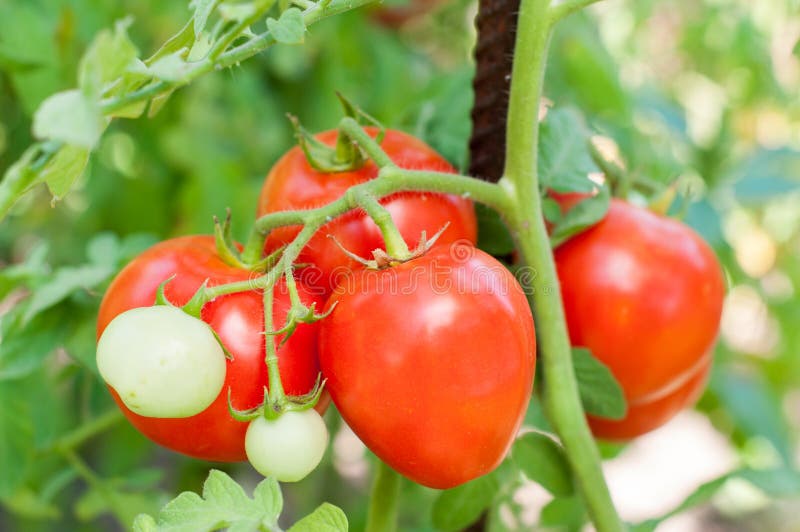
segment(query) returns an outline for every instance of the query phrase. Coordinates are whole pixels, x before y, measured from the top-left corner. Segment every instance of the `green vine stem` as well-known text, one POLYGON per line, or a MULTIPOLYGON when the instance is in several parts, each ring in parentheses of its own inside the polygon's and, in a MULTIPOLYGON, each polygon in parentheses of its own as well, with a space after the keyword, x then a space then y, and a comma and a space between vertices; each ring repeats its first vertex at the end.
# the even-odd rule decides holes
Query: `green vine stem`
POLYGON ((543 394, 546 413, 561 440, 596 529, 602 532, 614 532, 625 530, 613 504, 601 468, 601 460, 585 418, 571 361, 571 351, 553 256, 549 246, 542 245, 548 238, 542 214, 537 172, 538 152, 538 114, 548 48, 553 25, 564 16, 593 2, 586 0, 563 2, 552 7, 549 0, 522 0, 520 9, 508 114, 506 167, 500 184, 508 190, 513 202, 511 225, 523 260, 538 272, 533 292, 529 296, 536 320, 539 344, 545 379, 543 394))
POLYGON ((378 460, 372 487, 366 525, 365 532, 394 532, 397 528, 397 521, 399 494, 402 480, 401 476, 382 461, 378 460))
MULTIPOLYGON (((277 42, 271 32, 267 31, 215 57, 211 54, 206 59, 196 62, 192 69, 188 70, 179 82, 160 81, 123 95, 106 100, 102 103, 101 108, 104 114, 111 114, 134 104, 146 101, 160 95, 165 94, 178 87, 190 83, 195 79, 214 70, 219 70, 233 66, 261 52, 277 42)), ((306 27, 327 18, 374 2, 377 0, 331 0, 327 2, 321 2, 315 3, 303 11, 303 17, 306 27)))
POLYGON ((123 420, 124 416, 118 408, 114 407, 113 409, 106 412, 83 424, 76 429, 61 436, 45 449, 46 451, 55 450, 70 450, 78 448, 90 439, 111 428, 123 420))

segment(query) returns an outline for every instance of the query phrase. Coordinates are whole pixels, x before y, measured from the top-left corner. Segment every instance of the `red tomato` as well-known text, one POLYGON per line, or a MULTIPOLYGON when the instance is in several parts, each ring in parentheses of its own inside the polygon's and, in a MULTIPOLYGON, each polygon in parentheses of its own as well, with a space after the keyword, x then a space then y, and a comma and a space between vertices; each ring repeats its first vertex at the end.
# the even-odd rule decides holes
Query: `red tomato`
MULTIPOLYGON (((320 173, 311 167, 301 149, 297 146, 285 154, 273 167, 266 179, 259 198, 258 215, 287 210, 308 209, 324 205, 341 197, 348 188, 377 177, 378 168, 371 161, 356 171, 333 173, 320 173)), ((371 258, 371 252, 377 248, 384 249, 383 239, 376 225, 362 212, 353 212, 323 227, 311 240, 299 256, 297 263, 311 263, 316 267, 300 270, 303 280, 328 292, 336 286, 338 276, 346 276, 351 269, 359 269, 360 265, 347 257, 327 235, 333 235, 345 248, 362 257, 371 258)), ((463 239, 475 243, 477 239, 477 223, 472 202, 458 196, 429 193, 402 193, 382 199, 382 204, 390 211, 399 230, 410 247, 416 246, 424 229, 429 238, 449 222, 449 225, 437 242, 444 244, 463 239)), ((455 172, 448 162, 420 140, 398 131, 387 130, 381 146, 398 166, 408 169, 455 172)), ((266 251, 270 252, 293 240, 300 230, 299 225, 272 230, 266 242, 266 251)), ((318 140, 330 145, 335 145, 338 131, 332 130, 317 135, 318 140)), ((377 128, 366 128, 370 135, 377 136, 377 128)))
MULTIPOLYGON (((201 318, 213 328, 234 359, 227 361, 225 383, 217 399, 204 412, 188 418, 153 418, 140 416, 127 409, 113 390, 112 395, 124 414, 137 429, 152 440, 175 451, 208 461, 240 461, 246 459, 244 441, 248 424, 234 420, 228 412, 228 391, 230 387, 232 405, 240 411, 260 405, 269 375, 265 363, 264 317, 261 291, 250 291, 218 297, 202 308, 201 318)), ((209 236, 188 236, 161 242, 140 255, 124 268, 111 284, 101 304, 97 327, 98 338, 114 317, 129 309, 153 305, 158 285, 170 276, 176 275, 166 286, 166 297, 177 306, 186 303, 205 280, 209 279, 209 286, 250 279, 251 272, 226 265, 217 255, 213 238, 209 236)), ((287 394, 300 395, 312 390, 319 371, 317 352, 317 326, 301 324, 278 352, 282 382, 287 394)), ((290 306, 288 294, 280 285, 275 290, 275 306, 274 319, 277 327, 283 324, 290 306)), ((315 301, 319 309, 323 303, 299 283, 302 298, 308 306, 315 301)), ((325 410, 322 401, 318 408, 325 410)))
POLYGON ((622 386, 631 410, 625 419, 617 422, 592 420, 596 436, 615 439, 635 437, 664 423, 680 410, 693 402, 703 385, 720 322, 724 290, 722 271, 713 251, 700 237, 684 224, 614 199, 606 218, 592 228, 569 240, 554 252, 572 345, 589 348, 598 359, 608 366, 622 386))
POLYGON ((503 458, 518 431, 530 397, 535 366, 535 337, 533 321, 526 297, 511 273, 493 257, 468 245, 438 246, 419 258, 384 271, 363 270, 339 285, 327 304, 338 303, 330 316, 322 321, 320 336, 320 361, 330 394, 345 421, 376 455, 401 474, 419 483, 433 488, 450 488, 492 471, 503 458))

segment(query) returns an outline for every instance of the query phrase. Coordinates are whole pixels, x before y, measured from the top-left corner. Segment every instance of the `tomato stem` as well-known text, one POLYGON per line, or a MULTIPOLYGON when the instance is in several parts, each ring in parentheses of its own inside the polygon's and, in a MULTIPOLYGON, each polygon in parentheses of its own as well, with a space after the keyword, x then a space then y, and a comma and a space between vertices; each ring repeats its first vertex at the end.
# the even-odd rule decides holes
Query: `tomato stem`
MULTIPOLYGON (((265 412, 268 418, 272 411, 268 406, 281 406, 286 402, 286 398, 279 370, 278 360, 274 336, 269 334, 265 334, 266 357, 265 361, 268 368, 269 395, 270 405, 265 405, 265 412)), ((273 311, 274 293, 274 286, 264 290, 263 295, 263 300, 265 331, 270 334, 274 329, 273 311)))
POLYGON ((394 532, 397 528, 398 501, 402 477, 382 461, 378 459, 372 488, 365 532, 394 532))
POLYGON ((380 230, 384 240, 387 254, 393 258, 401 260, 408 258, 411 254, 407 245, 400 232, 396 226, 389 211, 379 203, 375 197, 363 192, 358 191, 356 201, 373 220, 380 230))
POLYGON ((510 225, 524 262, 538 271, 529 297, 535 317, 543 369, 545 374, 543 396, 546 413, 562 442, 592 520, 600 532, 625 530, 614 506, 602 472, 600 456, 586 421, 573 369, 570 346, 553 255, 550 247, 542 213, 537 171, 538 157, 538 115, 549 43, 554 22, 594 0, 569 0, 551 7, 550 0, 522 0, 519 15, 507 123, 507 147, 504 176, 499 183, 507 190, 513 204, 510 225))

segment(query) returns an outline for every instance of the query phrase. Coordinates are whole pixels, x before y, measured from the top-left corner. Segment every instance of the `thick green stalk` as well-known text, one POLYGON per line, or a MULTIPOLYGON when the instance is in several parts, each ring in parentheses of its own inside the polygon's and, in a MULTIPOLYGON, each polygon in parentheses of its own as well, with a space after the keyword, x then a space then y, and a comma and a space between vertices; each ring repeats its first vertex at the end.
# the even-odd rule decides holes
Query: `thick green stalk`
POLYGON ((505 192, 500 186, 473 178, 454 174, 435 172, 405 170, 390 165, 381 169, 377 178, 350 188, 346 194, 337 200, 316 209, 274 212, 263 216, 256 221, 247 242, 243 255, 247 257, 252 257, 263 248, 264 236, 275 228, 294 225, 314 225, 318 228, 335 218, 342 215, 359 206, 358 199, 365 194, 377 199, 399 192, 408 191, 424 191, 457 194, 485 204, 502 213, 511 211, 511 203, 505 192))
MULTIPOLYGON (((507 150, 505 172, 500 184, 507 189, 514 204, 509 220, 523 260, 537 272, 534 287, 529 296, 536 320, 540 356, 544 372, 544 398, 545 410, 562 443, 595 527, 601 532, 616 532, 624 529, 615 509, 601 469, 601 460, 585 418, 572 365, 571 352, 555 266, 541 210, 537 170, 538 158, 538 115, 551 30, 556 17, 563 16, 564 7, 550 8, 550 0, 522 0, 519 13, 507 125, 507 150)), ((569 2, 570 9, 582 2, 569 2)))
POLYGON ((378 461, 372 488, 365 532, 394 532, 397 528, 398 500, 402 477, 382 461, 378 461))

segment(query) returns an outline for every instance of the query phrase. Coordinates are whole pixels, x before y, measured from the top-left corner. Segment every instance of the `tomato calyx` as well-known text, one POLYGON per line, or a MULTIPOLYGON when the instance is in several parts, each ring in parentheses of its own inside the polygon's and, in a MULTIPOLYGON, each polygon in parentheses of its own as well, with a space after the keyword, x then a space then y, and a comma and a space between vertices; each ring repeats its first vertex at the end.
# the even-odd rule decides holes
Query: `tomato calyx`
MULTIPOLYGON (((363 167, 368 162, 368 157, 357 143, 345 131, 340 130, 334 147, 329 146, 317 139, 314 135, 304 128, 296 116, 289 114, 288 117, 294 129, 295 137, 309 164, 314 170, 324 173, 332 173, 354 171, 363 167)), ((341 93, 336 92, 344 111, 344 115, 359 122, 363 119, 368 123, 377 127, 379 131, 375 140, 380 145, 385 135, 385 128, 380 122, 345 98, 341 93)))
MULTIPOLYGON (((334 235, 327 235, 339 248, 348 257, 362 265, 367 269, 376 270, 381 270, 397 266, 404 263, 417 259, 425 255, 436 243, 439 238, 449 226, 449 221, 431 237, 427 238, 426 232, 422 231, 418 245, 405 256, 397 256, 391 255, 379 247, 372 251, 373 259, 366 259, 348 250, 338 241, 334 235)), ((330 308, 325 315, 330 313, 334 308, 330 308)))
POLYGON ((266 271, 276 264, 286 246, 281 246, 265 257, 261 257, 258 261, 252 262, 243 255, 233 238, 231 228, 231 210, 227 209, 225 218, 221 223, 217 216, 213 216, 214 224, 214 237, 217 254, 221 260, 230 266, 251 271, 262 272, 266 271))
MULTIPOLYGON (((208 300, 206 293, 208 278, 203 282, 199 288, 186 304, 182 306, 175 305, 168 299, 165 293, 166 285, 173 280, 176 276, 172 275, 160 283, 156 291, 155 306, 167 306, 179 309, 190 316, 202 321, 201 314, 202 308, 208 300)), ((233 360, 233 356, 224 344, 218 334, 210 325, 208 328, 211 332, 219 344, 227 360, 233 360)))
POLYGON ((319 373, 314 386, 307 394, 292 396, 283 396, 277 399, 270 398, 268 387, 264 386, 264 399, 260 405, 246 410, 238 410, 232 405, 231 388, 228 389, 227 400, 228 410, 232 418, 241 422, 249 422, 259 417, 263 417, 269 420, 278 419, 284 412, 300 412, 315 408, 324 390, 326 382, 319 373))

